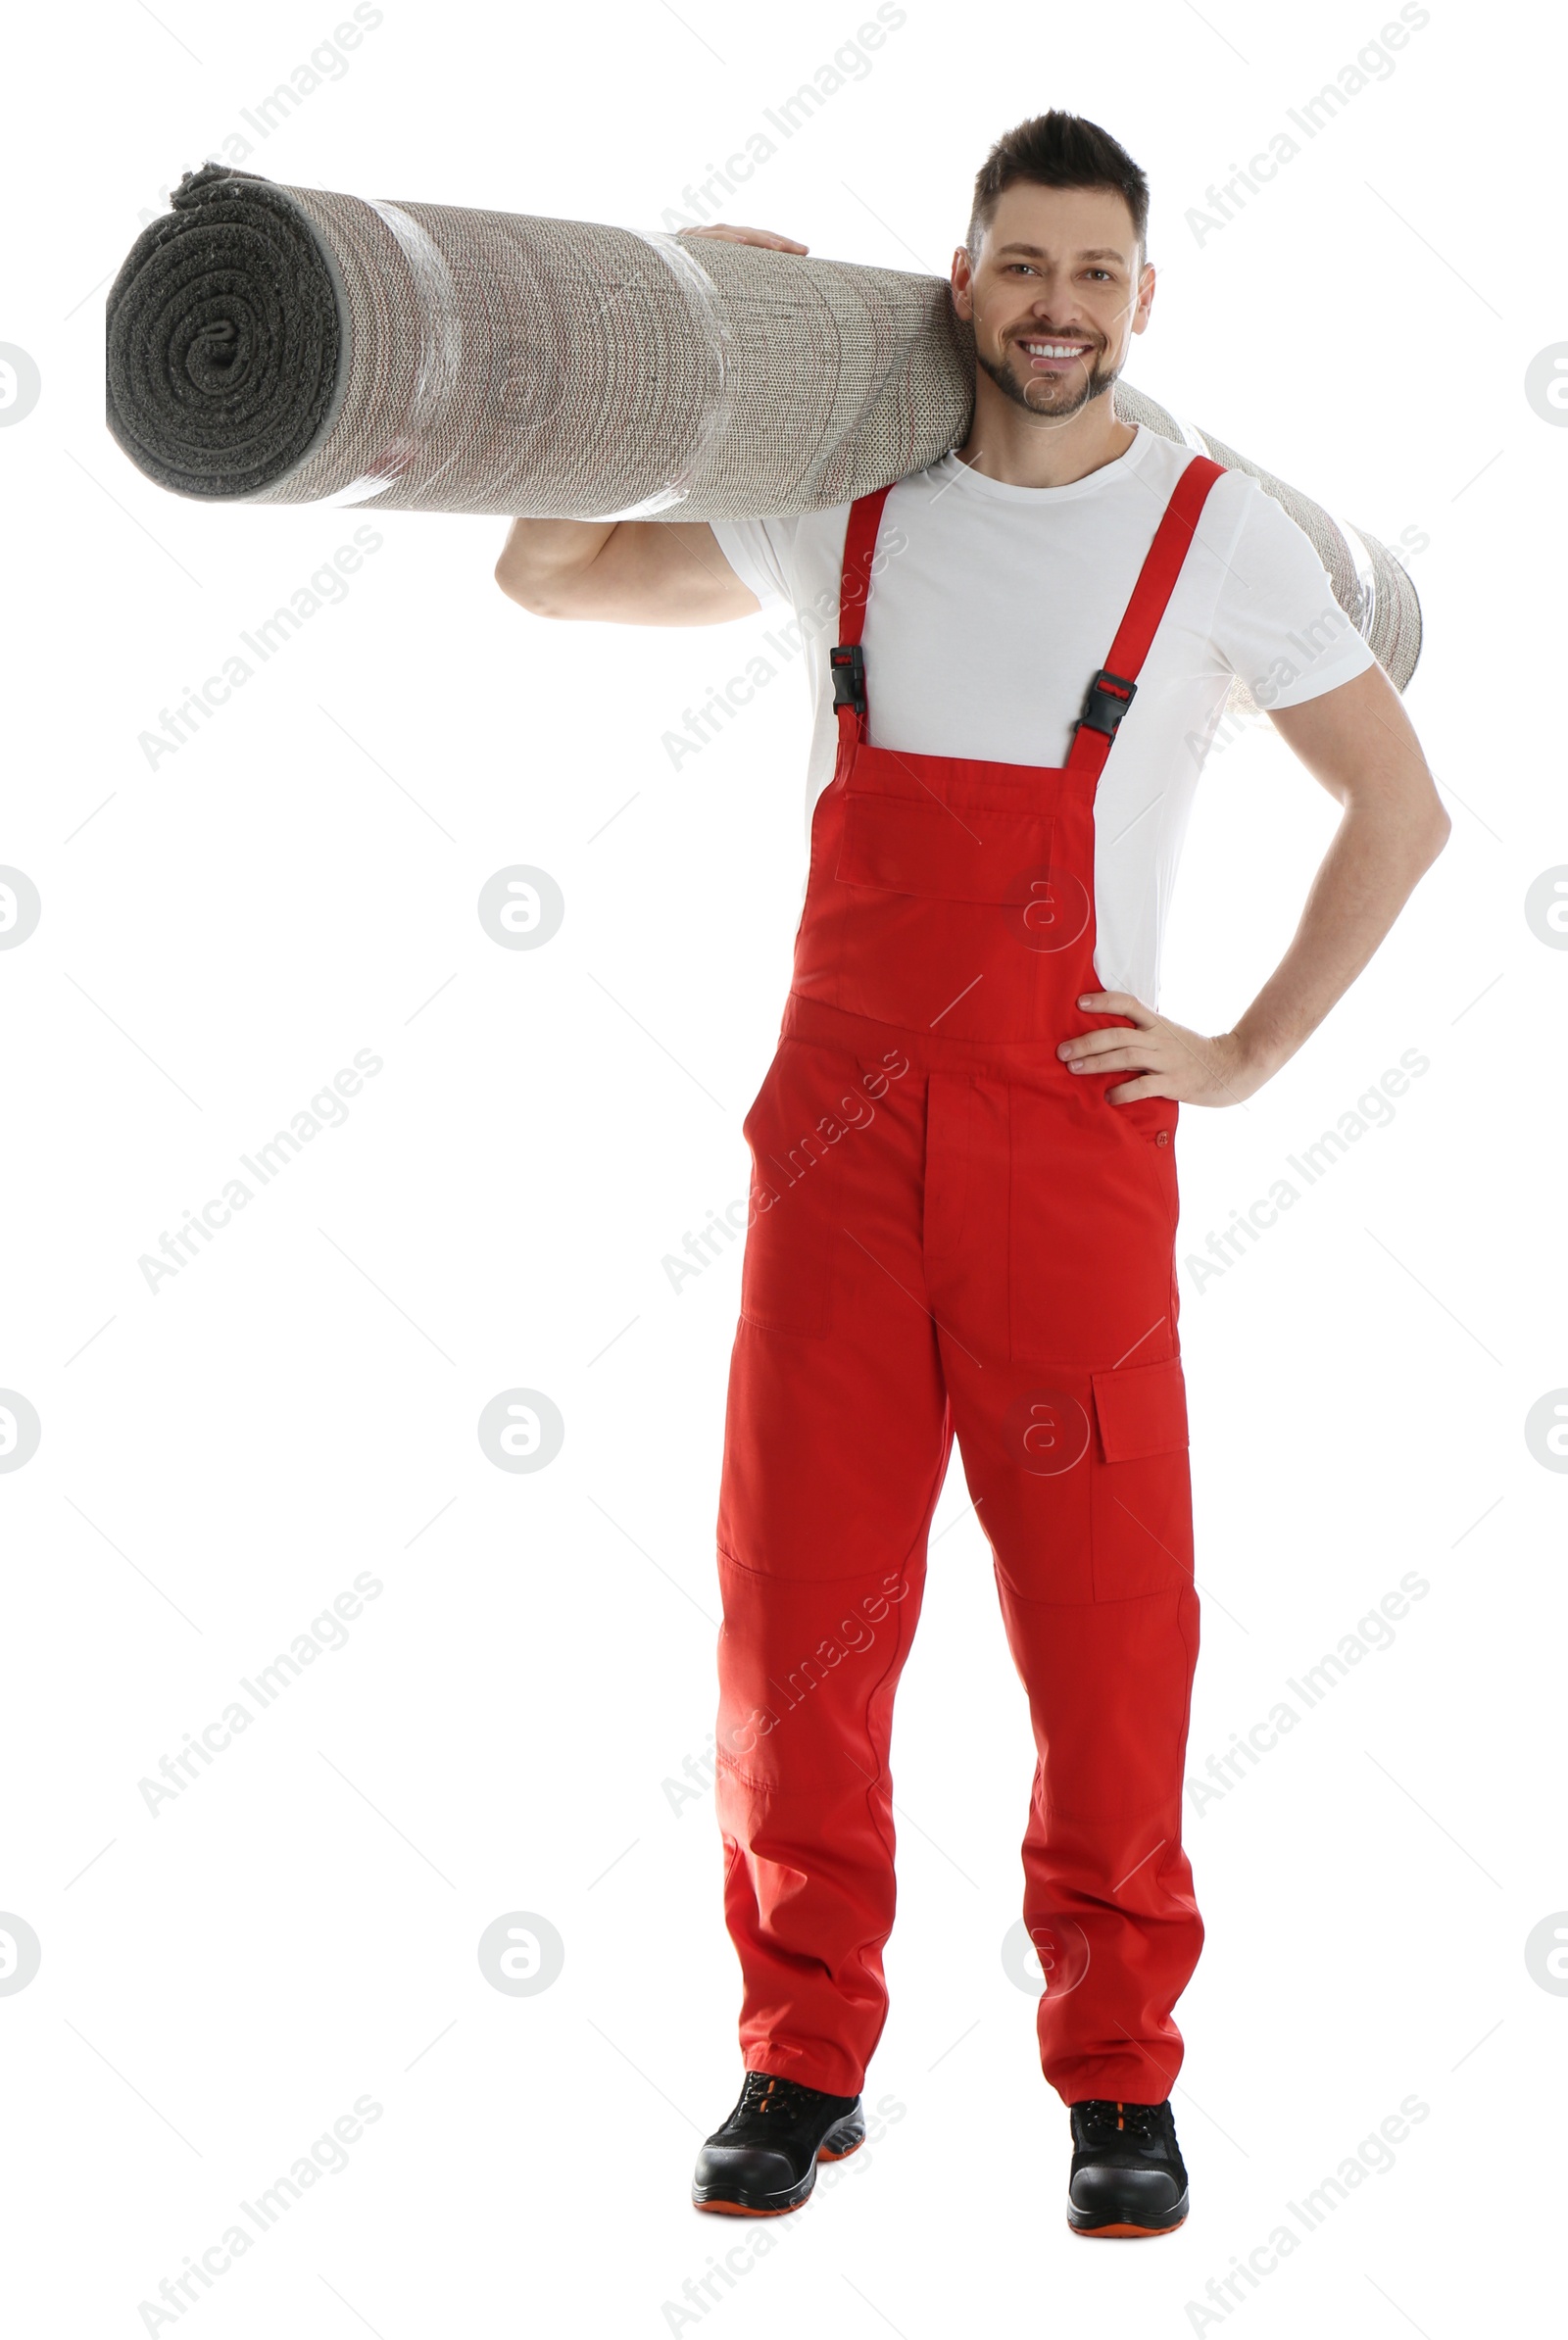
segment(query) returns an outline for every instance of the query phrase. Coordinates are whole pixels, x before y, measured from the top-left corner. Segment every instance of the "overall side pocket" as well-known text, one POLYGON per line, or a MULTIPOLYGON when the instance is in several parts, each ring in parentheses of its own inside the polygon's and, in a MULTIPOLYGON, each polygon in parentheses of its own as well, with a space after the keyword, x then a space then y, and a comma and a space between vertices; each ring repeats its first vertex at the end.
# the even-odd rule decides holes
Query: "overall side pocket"
POLYGON ((759 1094, 742 1125, 753 1162, 747 1233, 742 1262, 741 1316, 767 1331, 819 1336, 829 1331, 840 1231, 838 1143, 827 1131, 837 1125, 831 1108, 836 1085, 820 1059, 799 1042, 782 1041, 759 1094))
POLYGON ((1091 1450, 1093 1573, 1096 1600, 1116 1600, 1178 1589, 1192 1583, 1194 1563, 1188 1426, 1184 1373, 1178 1357, 1092 1374, 1096 1432, 1091 1450))

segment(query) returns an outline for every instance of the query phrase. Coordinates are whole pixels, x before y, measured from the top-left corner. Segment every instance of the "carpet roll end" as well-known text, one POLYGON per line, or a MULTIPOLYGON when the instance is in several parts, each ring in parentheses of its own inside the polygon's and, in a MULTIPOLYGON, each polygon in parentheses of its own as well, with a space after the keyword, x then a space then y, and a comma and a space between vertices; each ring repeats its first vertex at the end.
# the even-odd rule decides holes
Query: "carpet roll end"
POLYGON ((118 443, 139 469, 171 492, 208 501, 246 498, 275 485, 303 463, 331 427, 347 368, 349 335, 339 283, 329 256, 288 195, 269 180, 210 164, 184 175, 168 214, 143 230, 117 275, 106 305, 107 422, 118 443))

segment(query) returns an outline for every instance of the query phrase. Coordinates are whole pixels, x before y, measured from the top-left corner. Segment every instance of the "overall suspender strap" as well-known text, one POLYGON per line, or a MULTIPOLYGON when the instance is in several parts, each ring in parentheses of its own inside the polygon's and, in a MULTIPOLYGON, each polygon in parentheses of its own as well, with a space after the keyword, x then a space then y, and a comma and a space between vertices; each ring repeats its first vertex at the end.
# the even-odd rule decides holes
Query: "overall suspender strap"
MULTIPOLYGON (((1152 542, 1103 668, 1095 677, 1069 752, 1067 769, 1097 777, 1102 768, 1117 729, 1136 692, 1137 679, 1174 590, 1209 491, 1225 468, 1207 457, 1195 457, 1182 472, 1152 542)), ((861 735, 867 710, 861 639, 873 556, 890 484, 852 503, 847 521, 841 587, 839 642, 830 649, 830 666, 841 734, 861 735)))
POLYGON ((870 585, 870 568, 883 510, 891 484, 852 502, 847 522, 841 588, 839 642, 830 649, 830 667, 842 737, 846 731, 845 715, 851 727, 863 724, 866 711, 863 658, 860 646, 865 607, 870 585))
POLYGON ((1067 769, 1098 777, 1105 762, 1118 726, 1135 694, 1137 679, 1175 587, 1208 493, 1225 468, 1207 457, 1195 457, 1181 474, 1150 548, 1103 668, 1095 677, 1069 752, 1067 769))

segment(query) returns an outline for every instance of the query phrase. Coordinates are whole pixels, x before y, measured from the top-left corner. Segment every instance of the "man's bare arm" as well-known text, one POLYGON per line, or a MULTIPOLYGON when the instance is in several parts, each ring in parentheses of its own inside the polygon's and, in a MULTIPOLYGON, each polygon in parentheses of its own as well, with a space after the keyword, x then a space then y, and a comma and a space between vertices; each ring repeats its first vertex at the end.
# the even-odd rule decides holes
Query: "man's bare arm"
POLYGON ((1340 688, 1270 718, 1312 776, 1344 806, 1344 816, 1310 889, 1297 934, 1278 969, 1240 1020, 1236 1031, 1265 1079, 1296 1051, 1372 957, 1419 881, 1444 848, 1452 826, 1399 697, 1381 667, 1374 666, 1340 688))
MULTIPOLYGON (((707 522, 580 521, 515 518, 493 573, 506 595, 535 615, 618 623, 691 626, 722 622, 758 611, 761 604, 729 567, 707 522)), ((683 232, 805 255, 808 245, 770 230, 717 222, 683 232)))
POLYGON ((1124 993, 1088 993, 1081 1003, 1089 1010, 1130 1017, 1140 1028, 1133 1034, 1113 1026, 1063 1039, 1057 1053, 1089 1076, 1131 1070, 1139 1076, 1105 1092, 1113 1103, 1151 1095, 1214 1105, 1239 1102, 1261 1087, 1298 1048, 1370 960, 1418 882, 1442 850, 1451 826, 1400 700, 1381 668, 1373 666, 1349 682, 1270 718, 1309 772, 1345 807, 1342 819, 1310 889, 1297 933, 1275 972, 1229 1033, 1209 1038, 1170 1022, 1124 993))
POLYGON ((707 522, 654 521, 583 521, 514 518, 494 573, 503 593, 537 616, 631 624, 697 625, 718 623, 757 611, 761 605, 729 565, 707 522))

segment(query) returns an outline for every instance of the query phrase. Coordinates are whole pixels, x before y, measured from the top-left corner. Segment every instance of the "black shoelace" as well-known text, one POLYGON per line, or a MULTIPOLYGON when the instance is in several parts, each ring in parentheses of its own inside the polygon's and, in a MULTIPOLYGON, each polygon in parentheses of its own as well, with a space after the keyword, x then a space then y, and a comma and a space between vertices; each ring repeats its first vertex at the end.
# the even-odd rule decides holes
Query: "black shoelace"
MULTIPOLYGON (((1123 2103, 1113 2100, 1086 2100, 1075 2108, 1085 2124, 1098 2132, 1108 2132, 1104 2140, 1152 2145, 1162 2140, 1162 2130, 1158 2117, 1163 2108, 1142 2104, 1123 2103)), ((1096 2142, 1102 2141, 1097 2133, 1096 2142)))
POLYGON ((774 2115, 787 2123, 792 2121, 816 2101, 815 2093, 789 2079, 760 2072, 749 2072, 746 2076, 742 2097, 731 2119, 731 2123, 746 2121, 764 2115, 774 2115))

